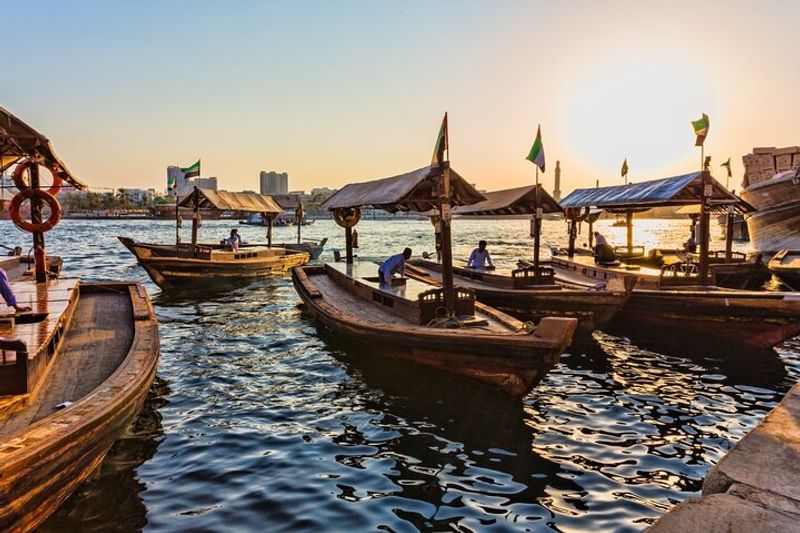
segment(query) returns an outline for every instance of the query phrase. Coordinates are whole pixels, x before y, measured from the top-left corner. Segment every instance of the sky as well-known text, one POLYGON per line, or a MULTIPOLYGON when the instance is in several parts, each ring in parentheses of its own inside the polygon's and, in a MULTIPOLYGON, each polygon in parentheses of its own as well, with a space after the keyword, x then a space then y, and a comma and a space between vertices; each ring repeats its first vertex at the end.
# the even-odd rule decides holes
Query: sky
POLYGON ((117 1, 3 0, 5 63, 0 81, 0 104, 48 137, 71 171, 94 188, 165 187, 167 165, 187 166, 201 158, 203 176, 217 176, 222 190, 257 190, 259 170, 288 171, 291 190, 331 187, 403 173, 429 164, 444 111, 448 111, 451 165, 481 189, 494 190, 534 183, 536 167, 524 159, 541 124, 547 167, 540 181, 552 189, 556 159, 560 161, 564 194, 578 187, 621 184, 620 166, 627 157, 632 182, 692 172, 701 165, 690 121, 707 112, 711 125, 705 145, 717 178, 726 179, 718 164, 731 156, 736 189, 743 175, 741 157, 756 146, 800 146, 800 70, 798 66, 800 1, 617 1, 403 0, 117 1))

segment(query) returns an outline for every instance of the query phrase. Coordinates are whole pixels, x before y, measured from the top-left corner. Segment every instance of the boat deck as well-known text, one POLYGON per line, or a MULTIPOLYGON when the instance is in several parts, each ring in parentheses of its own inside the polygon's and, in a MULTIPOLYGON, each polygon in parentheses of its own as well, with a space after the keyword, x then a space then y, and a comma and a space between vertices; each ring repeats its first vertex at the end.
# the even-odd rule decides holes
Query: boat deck
MULTIPOLYGON (((128 353, 133 341, 133 330, 129 328, 119 328, 120 323, 128 324, 133 321, 133 312, 127 292, 110 291, 85 294, 80 297, 73 325, 67 333, 63 347, 43 382, 40 394, 26 407, 11 414, 4 419, 0 418, 0 438, 16 433, 57 410, 56 406, 65 402, 75 403, 105 381, 119 366, 128 353)), ((55 296, 60 297, 66 289, 62 288, 55 291, 55 296)), ((27 325, 17 325, 18 330, 27 325)), ((76 280, 72 280, 73 291, 76 280)))
MULTIPOLYGON (((456 286, 472 289, 494 289, 549 291, 559 291, 564 288, 555 284, 534 284, 532 275, 524 279, 515 278, 513 274, 514 270, 506 268, 501 269, 467 268, 466 263, 458 262, 461 264, 454 264, 454 282, 456 286), (520 280, 515 287, 515 279, 520 280)), ((409 264, 415 270, 438 284, 442 283, 441 265, 425 260, 415 260, 409 264)))

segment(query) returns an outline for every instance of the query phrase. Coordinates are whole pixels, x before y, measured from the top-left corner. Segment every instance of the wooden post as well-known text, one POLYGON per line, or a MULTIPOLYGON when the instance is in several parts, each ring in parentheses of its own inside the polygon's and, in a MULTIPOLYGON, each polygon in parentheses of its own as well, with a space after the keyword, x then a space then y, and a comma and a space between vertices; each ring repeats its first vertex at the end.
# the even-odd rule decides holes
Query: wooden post
MULTIPOLYGON (((38 283, 43 283, 47 281, 47 276, 45 246, 44 235, 42 232, 34 232, 33 237, 35 268, 35 281, 38 283)), ((42 201, 37 197, 31 197, 31 220, 32 224, 41 224, 42 220, 42 201)), ((30 174, 30 187, 34 190, 40 190, 39 171, 37 163, 28 166, 30 174)))
POLYGON ((632 256, 633 246, 633 211, 626 211, 626 220, 627 242, 627 246, 628 254, 632 256))
POLYGON ((178 203, 179 205, 179 199, 176 190, 175 200, 176 204, 175 205, 175 212, 176 234, 176 249, 180 242, 180 217, 178 203))
POLYGON ((700 230, 701 237, 700 244, 700 254, 699 273, 701 285, 709 285, 708 274, 709 240, 709 217, 706 192, 708 171, 704 169, 701 173, 701 193, 700 216, 700 230))
POLYGON ((442 195, 440 199, 441 228, 442 238, 442 276, 444 299, 444 304, 449 316, 455 316, 455 297, 453 276, 451 222, 452 218, 450 200, 450 173, 449 160, 441 164, 442 172, 442 195))
POLYGON ((345 228, 346 232, 345 236, 346 240, 346 264, 353 264, 353 260, 354 256, 353 251, 353 226, 349 226, 345 228))
POLYGON ((732 246, 734 227, 735 207, 731 204, 728 208, 726 227, 725 261, 727 263, 732 262, 732 246))
POLYGON ((192 229, 192 234, 191 238, 192 252, 194 256, 196 253, 196 249, 198 234, 198 223, 199 209, 198 205, 199 201, 199 192, 197 188, 198 187, 194 187, 193 196, 193 206, 192 229))
POLYGON ((304 217, 304 209, 302 203, 298 202, 298 205, 296 209, 295 217, 295 221, 297 225, 297 244, 301 244, 301 230, 302 224, 304 217))
POLYGON ((539 284, 540 245, 541 224, 542 214, 540 186, 538 182, 538 165, 537 168, 537 181, 535 190, 534 237, 534 255, 533 255, 535 283, 539 284))
POLYGON ((587 216, 588 224, 589 239, 588 241, 589 249, 592 250, 594 249, 594 238, 593 225, 593 221, 591 217, 587 216))
POLYGON ((264 213, 268 221, 267 230, 267 234, 268 248, 272 248, 273 226, 274 214, 270 213, 264 213))
POLYGON ((569 236, 568 255, 569 259, 574 257, 575 247, 575 242, 577 234, 577 218, 574 216, 569 216, 569 236))

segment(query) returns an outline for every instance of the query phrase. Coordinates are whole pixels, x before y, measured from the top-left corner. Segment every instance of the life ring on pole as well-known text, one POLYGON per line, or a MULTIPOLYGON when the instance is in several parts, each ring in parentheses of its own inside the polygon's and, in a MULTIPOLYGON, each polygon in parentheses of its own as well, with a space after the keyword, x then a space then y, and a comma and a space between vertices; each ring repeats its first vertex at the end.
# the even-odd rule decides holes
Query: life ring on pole
POLYGON ((44 190, 28 188, 15 195, 11 201, 9 209, 11 218, 15 225, 24 231, 32 233, 43 233, 52 229, 60 220, 62 212, 61 207, 56 197, 44 190), (20 213, 20 209, 23 201, 37 197, 47 203, 50 209, 50 216, 46 221, 36 224, 27 221, 23 219, 20 213))
MULTIPOLYGON (((12 175, 12 178, 16 187, 21 191, 25 191, 30 189, 30 185, 25 181, 24 176, 25 170, 38 164, 36 162, 29 160, 25 160, 24 162, 18 163, 12 175)), ((53 182, 46 192, 53 196, 56 196, 60 190, 63 184, 60 173, 55 165, 41 165, 49 170, 53 177, 53 182)))
POLYGON ((355 207, 351 208, 342 208, 334 209, 332 213, 335 221, 339 226, 346 228, 353 227, 360 221, 361 215, 361 211, 360 207, 355 207))

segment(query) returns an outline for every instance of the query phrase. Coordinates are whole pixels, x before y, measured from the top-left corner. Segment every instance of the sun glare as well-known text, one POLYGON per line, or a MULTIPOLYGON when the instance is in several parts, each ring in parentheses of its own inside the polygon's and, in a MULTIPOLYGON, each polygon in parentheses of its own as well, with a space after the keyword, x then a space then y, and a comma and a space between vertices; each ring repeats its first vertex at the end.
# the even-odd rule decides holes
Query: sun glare
POLYGON ((678 171, 694 163, 695 153, 690 122, 704 112, 714 117, 715 95, 713 86, 698 66, 687 60, 687 55, 678 52, 626 49, 604 54, 606 59, 596 62, 576 73, 568 91, 563 95, 562 112, 567 130, 564 134, 575 159, 589 172, 595 172, 600 179, 618 174, 623 159, 628 158, 631 179, 657 177, 660 173, 678 171))

